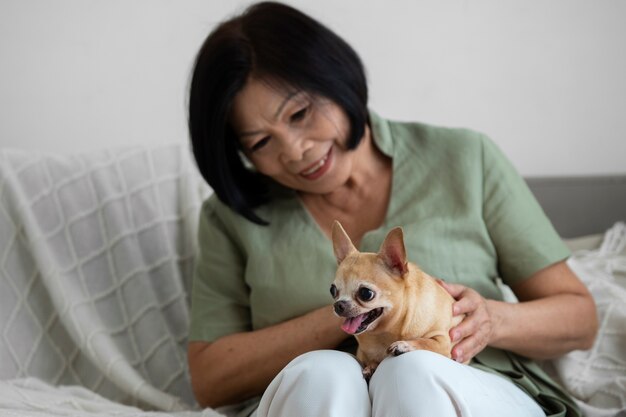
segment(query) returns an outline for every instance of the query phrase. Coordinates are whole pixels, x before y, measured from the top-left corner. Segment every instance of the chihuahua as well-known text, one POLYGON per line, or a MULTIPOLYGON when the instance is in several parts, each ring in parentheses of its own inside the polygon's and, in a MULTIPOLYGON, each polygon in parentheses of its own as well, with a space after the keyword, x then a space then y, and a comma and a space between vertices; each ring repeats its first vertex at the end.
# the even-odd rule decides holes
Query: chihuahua
POLYGON ((346 319, 341 327, 346 333, 354 335, 358 342, 357 358, 363 367, 363 376, 369 380, 379 363, 388 355, 396 356, 415 350, 427 350, 439 353, 450 358, 453 345, 448 331, 462 321, 463 316, 452 316, 452 305, 455 300, 436 280, 421 270, 414 264, 407 261, 402 229, 398 227, 388 233, 378 253, 362 253, 357 250, 339 222, 335 220, 332 231, 333 248, 338 264, 336 275, 330 291, 335 301, 333 307, 336 315, 346 319))

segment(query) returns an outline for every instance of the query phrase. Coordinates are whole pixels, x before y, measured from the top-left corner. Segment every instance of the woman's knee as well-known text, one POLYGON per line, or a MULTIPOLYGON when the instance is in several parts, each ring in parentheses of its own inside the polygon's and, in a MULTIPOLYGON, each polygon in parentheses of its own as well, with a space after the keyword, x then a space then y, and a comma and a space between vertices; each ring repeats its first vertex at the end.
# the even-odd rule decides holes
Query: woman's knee
POLYGON ((414 351, 397 357, 384 359, 370 380, 370 394, 373 400, 373 416, 400 415, 423 416, 492 415, 502 415, 513 416, 544 415, 534 400, 509 381, 498 376, 454 361, 441 355, 427 351, 414 351))
POLYGON ((452 399, 450 389, 446 375, 451 374, 450 370, 463 365, 457 363, 439 354, 428 351, 414 351, 395 357, 386 358, 375 371, 370 382, 369 391, 373 401, 373 416, 384 416, 386 411, 392 409, 397 415, 436 415, 447 416, 454 412, 456 401, 452 399))
POLYGON ((432 380, 432 375, 440 375, 447 372, 451 368, 460 366, 461 365, 437 353, 424 350, 418 350, 395 357, 389 357, 382 361, 373 376, 385 379, 393 374, 394 378, 405 376, 413 380, 417 378, 426 380, 427 381, 432 380))
POLYGON ((306 353, 295 358, 284 368, 283 372, 287 372, 293 375, 297 374, 299 378, 303 378, 309 380, 315 380, 326 383, 351 383, 357 378, 362 379, 361 368, 357 360, 351 355, 344 352, 329 350, 319 350, 306 353))
POLYGON ((371 415, 371 410, 367 386, 361 374, 361 367, 354 357, 346 353, 336 351, 324 350, 306 353, 294 359, 280 372, 267 389, 263 396, 257 412, 259 416, 318 416, 322 415, 333 416, 341 416, 352 415, 365 417, 371 415))

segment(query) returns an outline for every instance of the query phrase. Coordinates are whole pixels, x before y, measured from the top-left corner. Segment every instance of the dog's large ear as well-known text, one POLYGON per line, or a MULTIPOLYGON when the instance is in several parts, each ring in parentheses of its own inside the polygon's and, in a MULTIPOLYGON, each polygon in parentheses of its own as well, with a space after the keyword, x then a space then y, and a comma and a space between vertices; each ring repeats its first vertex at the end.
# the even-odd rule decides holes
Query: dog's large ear
POLYGON ((403 239, 403 232, 400 227, 396 227, 389 232, 381 246, 378 255, 384 262, 387 267, 400 275, 404 275, 408 270, 406 252, 403 239))
POLYGON ((339 264, 350 254, 357 251, 349 237, 339 222, 336 219, 333 224, 332 231, 332 236, 334 253, 339 264))

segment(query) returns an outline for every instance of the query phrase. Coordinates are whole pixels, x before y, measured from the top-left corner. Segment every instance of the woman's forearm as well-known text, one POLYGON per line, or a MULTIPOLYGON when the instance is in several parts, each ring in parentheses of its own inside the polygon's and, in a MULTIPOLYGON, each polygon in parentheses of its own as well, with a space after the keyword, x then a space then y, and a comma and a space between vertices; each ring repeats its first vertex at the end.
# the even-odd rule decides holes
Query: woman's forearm
POLYGON ((488 299, 487 304, 494 321, 494 331, 490 342, 491 346, 508 350, 535 359, 550 359, 577 349, 588 349, 592 346, 597 329, 597 320, 594 302, 589 295, 581 294, 559 294, 545 298, 518 303, 508 303, 488 299))
POLYGON ((189 343, 188 356, 192 384, 197 401, 202 405, 214 407, 239 402, 262 393, 270 382, 285 365, 300 354, 313 350, 334 348, 346 338, 346 334, 340 329, 340 321, 332 312, 332 308, 328 306, 286 322, 260 330, 226 336, 211 343, 193 342, 189 343))

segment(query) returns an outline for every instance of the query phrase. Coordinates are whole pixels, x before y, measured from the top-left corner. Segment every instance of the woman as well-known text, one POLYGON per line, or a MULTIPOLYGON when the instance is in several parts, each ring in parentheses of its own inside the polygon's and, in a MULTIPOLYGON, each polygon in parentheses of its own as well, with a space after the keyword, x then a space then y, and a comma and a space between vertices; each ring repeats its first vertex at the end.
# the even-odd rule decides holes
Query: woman
POLYGON ((580 416, 575 404, 528 358, 549 358, 592 345, 597 327, 594 300, 564 262, 569 254, 517 172, 489 139, 471 131, 388 121, 367 110, 367 88, 362 64, 352 48, 324 26, 293 8, 275 3, 259 3, 212 31, 198 54, 190 90, 190 134, 199 170, 216 193, 202 207, 199 235, 200 250, 192 294, 192 321, 188 353, 193 389, 200 405, 215 407, 243 402, 239 415, 308 416, 537 415, 580 416), (382 362, 368 386, 353 355, 355 344, 340 328, 340 320, 332 314, 329 288, 336 266, 329 237, 333 220, 339 219, 360 251, 376 252, 389 228, 403 226, 409 258, 446 283, 442 284, 456 299, 454 314, 467 316, 450 334, 456 344, 451 360, 430 352, 412 352, 382 362), (514 291, 521 303, 504 303, 495 281, 500 276, 514 291))

